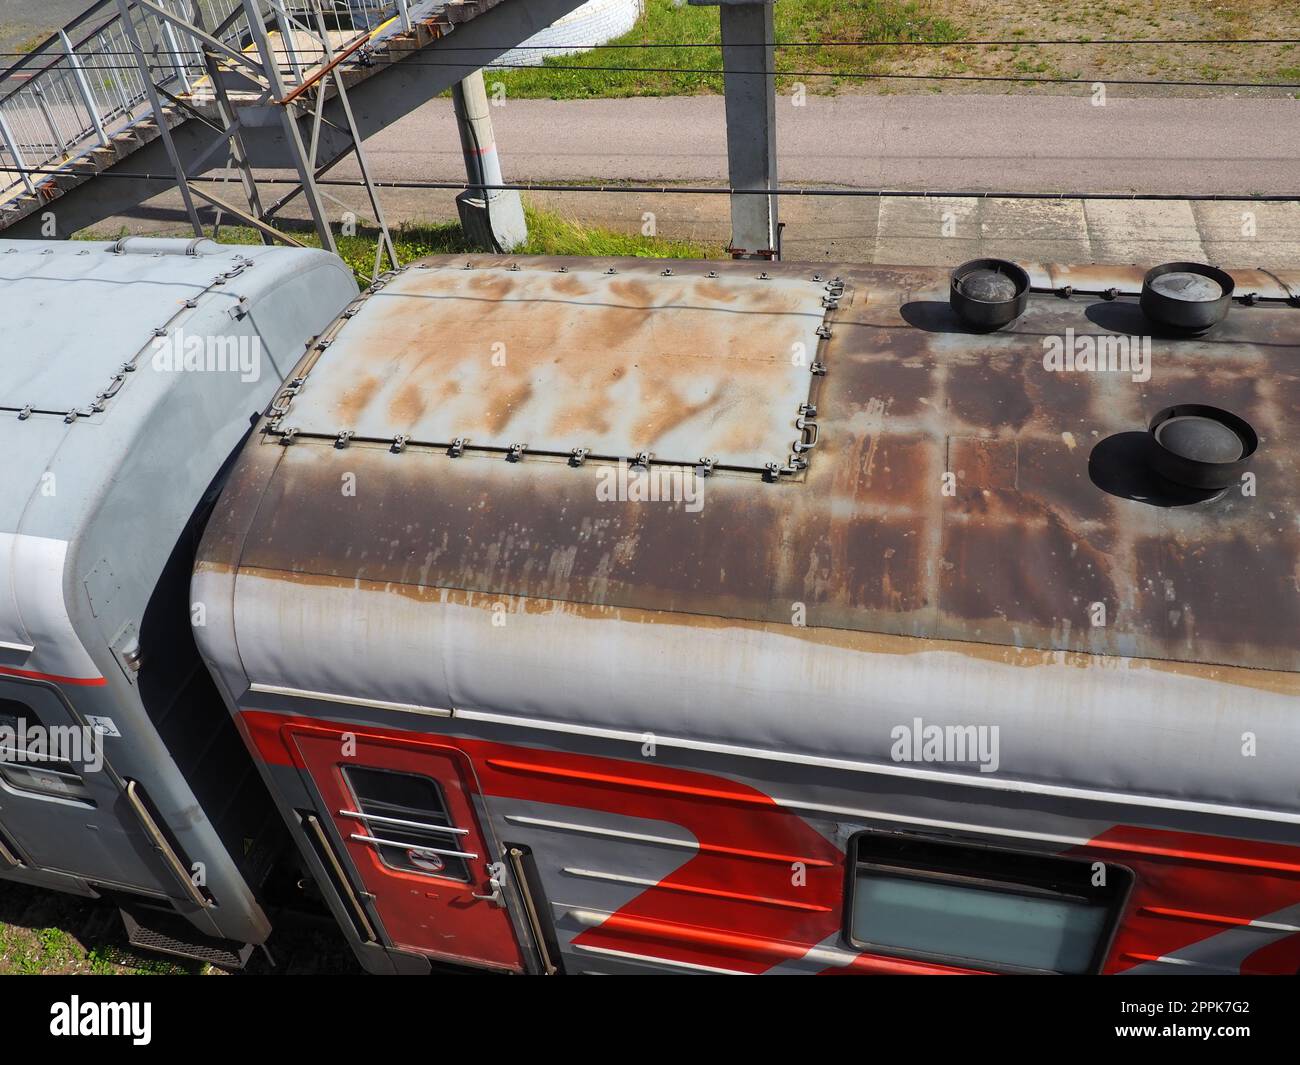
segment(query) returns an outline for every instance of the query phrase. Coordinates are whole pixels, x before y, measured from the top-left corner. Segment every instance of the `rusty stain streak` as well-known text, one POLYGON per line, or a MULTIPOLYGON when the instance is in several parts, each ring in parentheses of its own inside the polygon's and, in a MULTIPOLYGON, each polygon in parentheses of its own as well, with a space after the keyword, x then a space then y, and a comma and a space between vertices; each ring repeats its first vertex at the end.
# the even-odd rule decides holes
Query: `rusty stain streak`
MULTIPOLYGON (((894 654, 938 648, 1020 665, 1125 663, 1293 694, 1300 665, 1300 452, 1289 431, 1300 411, 1300 309, 1278 303, 1234 307, 1222 329, 1192 342, 1158 338, 1149 382, 1102 374, 1052 374, 1042 368, 1043 338, 1072 327, 1077 335, 1135 323, 1136 299, 1036 294, 1014 330, 987 337, 961 332, 946 316, 947 273, 929 268, 764 264, 773 280, 757 282, 752 264, 673 264, 628 260, 575 263, 561 276, 553 259, 488 272, 508 261, 485 256, 466 272, 463 257, 398 276, 314 363, 289 421, 317 419, 333 433, 344 415, 431 424, 518 435, 521 424, 577 447, 614 439, 623 455, 662 439, 685 441, 675 457, 691 463, 714 444, 743 452, 788 445, 806 376, 787 377, 788 344, 821 320, 801 294, 812 272, 842 275, 855 297, 836 310, 817 399, 821 439, 802 478, 764 485, 756 475, 718 472, 705 483, 705 505, 603 503, 596 492, 604 466, 533 457, 517 464, 414 446, 399 455, 358 442, 344 451, 306 439, 286 449, 258 436, 243 452, 205 542, 203 558, 282 578, 381 587, 396 594, 531 603, 590 616, 765 627, 799 638, 894 654), (1227 406, 1259 431, 1258 494, 1167 510, 1106 493, 1090 477, 1089 457, 1102 439, 1142 430, 1156 408, 1187 401, 1227 406), (365 505, 337 491, 345 469, 365 485, 365 505), (808 629, 790 629, 791 603, 806 604, 808 629), (491 366, 491 342, 505 336, 506 367, 491 366), (941 489, 955 464, 964 472, 951 495, 941 489), (1091 604, 1106 605, 1106 624, 1090 624, 1091 604), (736 314, 754 300, 761 314, 736 314)), ((1141 282, 1140 268, 1034 267, 1038 274, 1106 288, 1141 282)))

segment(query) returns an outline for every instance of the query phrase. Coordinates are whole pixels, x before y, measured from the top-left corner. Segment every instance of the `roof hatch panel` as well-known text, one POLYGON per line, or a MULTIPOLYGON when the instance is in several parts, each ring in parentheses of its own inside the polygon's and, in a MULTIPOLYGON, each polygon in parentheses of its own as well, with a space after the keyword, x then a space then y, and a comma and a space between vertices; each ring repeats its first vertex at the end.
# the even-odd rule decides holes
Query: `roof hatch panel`
POLYGON ((703 274, 559 269, 548 266, 408 268, 368 296, 319 356, 282 424, 303 434, 332 437, 349 430, 362 439, 390 440, 401 434, 414 443, 446 445, 461 438, 470 446, 505 450, 522 443, 531 452, 567 454, 584 447, 594 456, 630 457, 649 451, 657 462, 691 464, 708 457, 720 466, 760 469, 789 459, 801 405, 807 402, 826 309, 827 285, 818 277, 707 276, 703 274))
POLYGON ((5 334, 5 356, 0 361, 0 409, 59 413, 90 408, 100 392, 111 388, 115 374, 149 348, 157 329, 166 326, 187 300, 203 295, 219 268, 219 257, 182 254, 113 254, 112 245, 69 242, 6 241, 0 247, 0 312, 5 334))

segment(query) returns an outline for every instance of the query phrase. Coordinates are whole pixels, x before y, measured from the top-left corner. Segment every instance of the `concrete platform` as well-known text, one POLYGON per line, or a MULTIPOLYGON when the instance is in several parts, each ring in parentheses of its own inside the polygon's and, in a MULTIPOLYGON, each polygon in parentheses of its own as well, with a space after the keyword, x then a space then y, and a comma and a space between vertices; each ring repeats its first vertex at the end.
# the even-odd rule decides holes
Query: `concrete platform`
MULTIPOLYGON (((784 258, 789 259, 948 265, 987 255, 1042 261, 1154 264, 1179 258, 1239 267, 1300 268, 1300 204, 1257 204, 1247 201, 1042 200, 902 197, 845 197, 791 197, 782 206, 784 258)), ((722 196, 622 193, 552 193, 531 193, 532 202, 587 224, 637 234, 653 213, 656 235, 724 246, 730 235, 728 200, 722 196)), ((458 219, 452 191, 385 189, 380 192, 390 225, 450 222, 458 219)), ((167 231, 185 227, 178 195, 171 193, 153 199, 128 216, 113 217, 95 229, 100 233, 167 231)), ((345 208, 364 222, 369 208, 360 190, 331 187, 341 221, 345 208)), ((284 190, 266 186, 266 199, 272 200, 284 190)))

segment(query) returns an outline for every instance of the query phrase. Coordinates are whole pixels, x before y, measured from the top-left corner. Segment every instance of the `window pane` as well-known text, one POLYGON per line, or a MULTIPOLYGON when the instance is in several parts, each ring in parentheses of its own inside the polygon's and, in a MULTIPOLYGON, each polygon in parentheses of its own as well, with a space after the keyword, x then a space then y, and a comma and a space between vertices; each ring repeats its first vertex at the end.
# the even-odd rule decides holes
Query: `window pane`
POLYGON ((856 872, 849 924, 851 939, 865 946, 972 968, 1023 969, 1067 973, 1093 972, 1132 878, 1123 867, 1106 865, 1102 884, 1094 883, 1094 864, 1080 859, 937 840, 900 833, 862 833, 852 841, 856 872))
POLYGON ((468 870, 462 858, 432 853, 428 848, 446 851, 464 851, 463 834, 439 832, 434 828, 413 827, 409 824, 395 825, 389 821, 404 821, 430 826, 452 826, 440 788, 436 781, 423 776, 362 767, 347 766, 342 770, 356 797, 359 812, 376 817, 366 823, 366 835, 390 841, 398 845, 377 845, 376 849, 385 865, 396 870, 463 881, 469 881, 468 870))
POLYGON ((77 730, 77 751, 68 750, 74 728, 68 725, 55 729, 48 728, 25 703, 0 697, 0 777, 14 789, 89 802, 89 795, 76 768, 66 757, 71 754, 84 758, 79 746, 86 738, 77 730))
POLYGON ((948 883, 860 872, 854 898, 853 933, 857 940, 886 947, 968 959, 972 962, 1074 973, 1087 972, 1108 916, 1103 906, 1059 898, 1021 895, 948 883))

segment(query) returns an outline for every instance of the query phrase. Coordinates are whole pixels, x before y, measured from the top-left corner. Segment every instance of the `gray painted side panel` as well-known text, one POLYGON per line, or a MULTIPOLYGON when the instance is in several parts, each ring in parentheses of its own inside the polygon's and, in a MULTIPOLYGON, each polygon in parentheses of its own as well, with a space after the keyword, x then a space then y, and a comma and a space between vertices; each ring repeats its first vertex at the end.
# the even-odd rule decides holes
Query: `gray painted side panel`
MULTIPOLYGON (((41 351, 48 363, 31 382, 79 405, 107 385, 106 365, 136 360, 117 393, 98 410, 67 425, 59 415, 0 411, 0 448, 21 461, 6 462, 0 481, 0 529, 25 536, 51 538, 69 544, 62 579, 63 600, 77 640, 105 681, 101 686, 62 686, 76 716, 111 716, 122 735, 105 739, 109 772, 139 782, 184 857, 205 866, 206 887, 221 905, 188 916, 206 933, 250 942, 264 939, 269 928, 242 876, 159 734, 140 696, 136 678, 112 650, 124 632, 138 631, 167 559, 217 473, 316 333, 356 294, 355 280, 341 261, 318 251, 208 245, 198 256, 184 254, 185 240, 163 254, 116 254, 105 243, 35 245, 0 240, 0 266, 31 259, 46 280, 35 288, 19 280, 0 289, 0 317, 29 323, 18 341, 29 351, 41 351), (169 337, 236 338, 258 356, 255 374, 215 369, 177 371, 156 356, 154 327, 167 329, 169 337), (80 293, 113 291, 124 315, 94 318, 82 313, 80 293), (57 318, 56 345, 41 333, 41 322, 57 318), (41 312, 33 315, 28 300, 39 289, 41 312)), ((136 843, 145 858, 128 888, 170 895, 183 912, 189 906, 176 882, 152 856, 138 821, 123 801, 96 814, 136 843)), ((34 797, 8 796, 45 819, 47 835, 68 840, 61 868, 76 874, 79 823, 34 797)), ((6 658, 0 665, 24 666, 6 658)))

